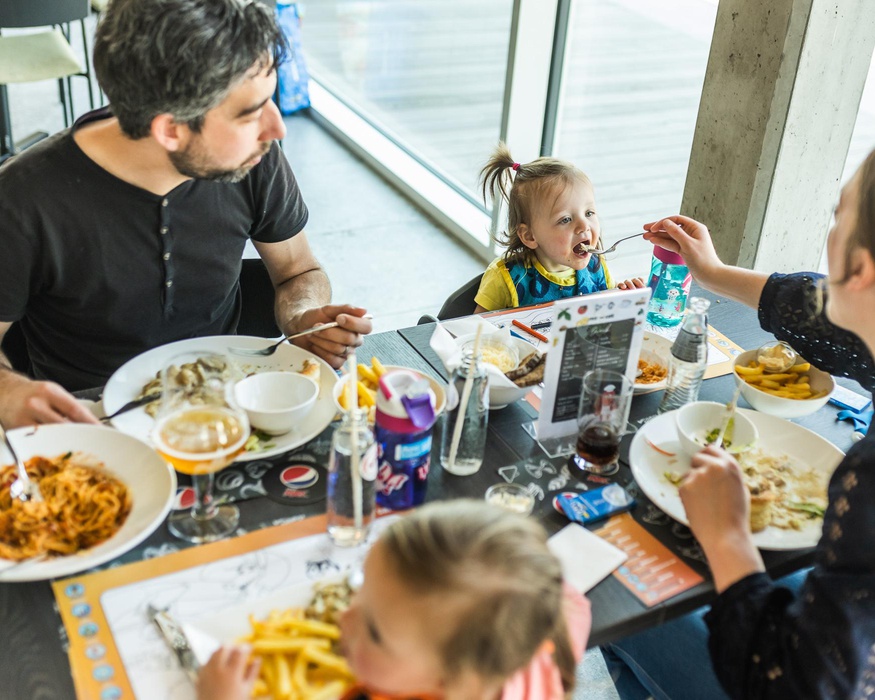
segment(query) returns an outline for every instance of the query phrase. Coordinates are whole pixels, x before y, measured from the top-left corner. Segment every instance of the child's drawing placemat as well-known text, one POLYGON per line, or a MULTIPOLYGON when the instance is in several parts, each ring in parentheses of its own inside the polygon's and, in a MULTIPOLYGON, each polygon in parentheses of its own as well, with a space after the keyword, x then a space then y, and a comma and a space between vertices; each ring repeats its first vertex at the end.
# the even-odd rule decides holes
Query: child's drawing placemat
MULTIPOLYGON (((260 599, 280 590, 342 572, 362 563, 368 547, 345 549, 335 547, 325 533, 326 516, 317 516, 148 560, 52 582, 52 586, 69 640, 69 658, 78 699, 83 700, 112 700, 131 699, 194 700, 194 688, 147 614, 148 605, 165 608, 181 623, 213 614, 220 615, 225 608, 260 599)), ((383 517, 374 522, 370 540, 374 539, 395 517, 383 517)))

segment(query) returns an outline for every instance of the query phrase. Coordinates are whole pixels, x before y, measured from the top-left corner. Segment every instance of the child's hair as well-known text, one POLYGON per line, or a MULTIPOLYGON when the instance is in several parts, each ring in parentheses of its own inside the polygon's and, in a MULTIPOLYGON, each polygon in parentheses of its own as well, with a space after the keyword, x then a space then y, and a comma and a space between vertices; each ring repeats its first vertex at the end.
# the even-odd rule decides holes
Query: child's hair
POLYGON ((452 595, 463 605, 459 625, 440 650, 443 666, 450 677, 457 677, 464 671, 472 671, 487 680, 503 681, 528 664, 545 641, 553 640, 554 656, 568 696, 574 688, 575 661, 563 612, 563 577, 560 563, 547 547, 545 530, 534 521, 475 500, 457 500, 427 505, 392 524, 381 537, 387 557, 399 579, 418 595, 452 595))
POLYGON ((569 162, 549 157, 540 157, 528 163, 523 164, 515 162, 506 144, 500 143, 480 173, 484 203, 490 198, 494 201, 500 196, 507 203, 508 223, 506 232, 497 232, 493 240, 507 248, 503 256, 507 262, 522 260, 527 262, 531 260, 532 251, 522 243, 518 231, 520 224, 530 224, 533 212, 533 206, 544 193, 559 184, 568 186, 578 181, 592 187, 591 181, 585 173, 569 162))

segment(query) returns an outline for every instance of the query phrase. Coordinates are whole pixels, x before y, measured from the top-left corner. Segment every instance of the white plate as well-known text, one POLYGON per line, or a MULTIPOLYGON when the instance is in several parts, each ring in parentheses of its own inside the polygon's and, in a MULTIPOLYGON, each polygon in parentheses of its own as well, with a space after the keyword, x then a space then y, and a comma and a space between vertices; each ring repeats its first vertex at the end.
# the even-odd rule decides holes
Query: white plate
MULTIPOLYGON (((649 332, 645 332, 643 338, 641 350, 641 358, 651 362, 658 357, 661 363, 667 368, 668 360, 671 351, 672 341, 660 335, 649 332)), ((664 389, 666 385, 666 381, 664 378, 662 381, 644 384, 635 383, 633 389, 633 394, 649 393, 664 389)))
POLYGON ((313 598, 315 581, 307 581, 278 590, 264 597, 224 609, 221 614, 213 614, 188 622, 181 621, 186 634, 198 661, 203 665, 222 644, 235 643, 242 637, 249 635, 252 631, 250 616, 256 619, 264 619, 274 610, 280 611, 292 608, 305 608, 313 598))
MULTIPOLYGON (((322 365, 320 375, 320 391, 315 405, 303 421, 290 432, 270 439, 274 447, 256 452, 244 452, 236 461, 250 461, 280 454, 304 444, 317 436, 330 424, 336 414, 331 392, 337 380, 336 372, 322 359, 299 347, 287 343, 280 346, 272 356, 257 357, 232 355, 245 373, 278 370, 296 371, 302 368, 304 360, 316 360, 322 365)), ((266 339, 248 336, 212 336, 185 340, 154 348, 130 360, 117 370, 108 381, 103 394, 104 409, 108 415, 137 397, 146 383, 152 380, 172 356, 182 352, 197 351, 227 353, 229 347, 263 348, 271 343, 266 339)), ((113 425, 120 430, 149 443, 154 420, 140 407, 112 420, 113 425)))
MULTIPOLYGON (((20 458, 24 461, 34 456, 53 458, 69 451, 82 452, 95 457, 103 463, 107 470, 123 481, 130 491, 133 501, 131 511, 122 527, 112 538, 98 545, 75 554, 34 563, 26 563, 3 572, 8 560, 0 559, 0 581, 34 581, 65 576, 94 567, 126 552, 141 542, 155 530, 169 512, 176 489, 176 475, 160 456, 146 444, 130 436, 107 427, 79 424, 57 424, 42 426, 37 429, 25 428, 10 431, 12 442, 20 458)), ((12 459, 5 447, 0 445, 0 464, 10 464, 12 459)))
MULTIPOLYGON (((651 419, 638 430, 632 441, 629 460, 632 472, 639 486, 651 501, 671 517, 684 524, 688 524, 683 506, 676 487, 665 479, 664 472, 673 471, 682 474, 690 470, 690 459, 682 453, 677 439, 676 424, 676 411, 670 411, 651 419), (665 456, 647 444, 647 440, 667 451, 675 453, 674 457, 665 456)), ((739 408, 738 410, 756 426, 760 436, 756 446, 770 452, 783 453, 830 476, 845 454, 836 446, 809 430, 786 420, 751 410, 739 408)), ((752 535, 756 547, 767 550, 789 550, 814 546, 819 539, 822 527, 822 519, 809 520, 802 530, 787 530, 771 527, 752 535)))

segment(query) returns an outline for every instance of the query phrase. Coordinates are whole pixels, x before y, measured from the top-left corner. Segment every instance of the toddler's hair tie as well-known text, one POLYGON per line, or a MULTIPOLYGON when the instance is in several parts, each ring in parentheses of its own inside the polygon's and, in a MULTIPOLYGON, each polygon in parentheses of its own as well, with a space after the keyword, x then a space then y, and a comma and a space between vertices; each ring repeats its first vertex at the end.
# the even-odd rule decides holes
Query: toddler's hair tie
POLYGON ((517 162, 512 165, 512 169, 515 171, 517 171, 520 167, 520 163, 517 162))

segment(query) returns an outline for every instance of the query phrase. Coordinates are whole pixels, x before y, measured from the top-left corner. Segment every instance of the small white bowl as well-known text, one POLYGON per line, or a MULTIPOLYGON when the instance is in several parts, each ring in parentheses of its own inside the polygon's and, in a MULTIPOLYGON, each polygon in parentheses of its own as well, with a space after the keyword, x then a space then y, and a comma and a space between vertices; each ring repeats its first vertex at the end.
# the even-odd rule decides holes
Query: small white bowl
POLYGON ((288 432, 305 417, 316 401, 319 391, 319 386, 312 378, 293 372, 274 371, 255 374, 240 381, 235 385, 235 396, 240 407, 246 411, 252 427, 271 435, 280 435, 288 432))
MULTIPOLYGON (((516 386, 511 380, 505 378, 506 382, 503 386, 495 382, 490 382, 489 393, 489 410, 500 409, 525 397, 536 386, 520 387, 516 386)), ((516 358, 514 368, 527 356, 536 350, 535 346, 523 339, 511 336, 509 345, 499 344, 503 348, 507 349, 509 358, 516 358)), ((458 337, 455 341, 461 346, 469 345, 473 342, 474 334, 458 337)), ((490 342, 495 346, 495 341, 490 342)))
MULTIPOLYGON (((683 451, 691 455, 697 453, 706 446, 705 436, 714 429, 719 429, 725 416, 727 408, 725 404, 707 401, 698 401, 685 405, 679 409, 676 416, 676 425, 679 442, 683 451)), ((735 453, 751 447, 758 441, 758 430, 748 418, 736 411, 734 415, 734 425, 731 444, 727 451, 735 453)))
MULTIPOLYGON (((755 361, 757 350, 753 349, 742 353, 735 358, 733 365, 733 372, 736 382, 741 385, 741 394, 752 407, 764 413, 783 418, 796 418, 812 414, 824 406, 835 389, 835 382, 830 374, 812 366, 807 372, 812 392, 826 392, 822 397, 807 399, 794 399, 775 396, 765 392, 743 380, 735 370, 737 366, 747 367, 750 361, 755 361)), ((800 364, 807 361, 798 356, 796 364, 800 364)))

